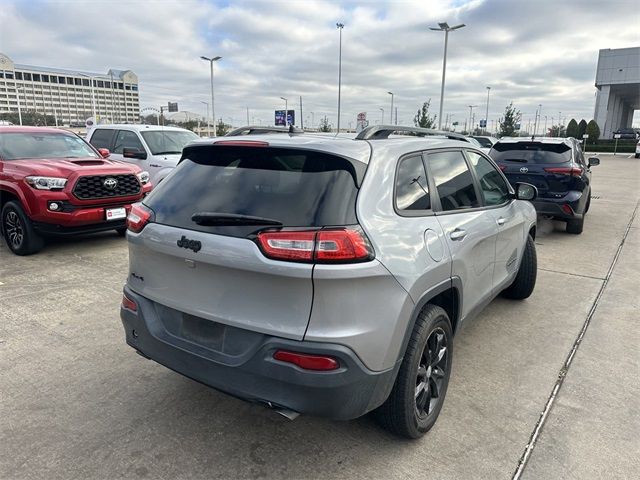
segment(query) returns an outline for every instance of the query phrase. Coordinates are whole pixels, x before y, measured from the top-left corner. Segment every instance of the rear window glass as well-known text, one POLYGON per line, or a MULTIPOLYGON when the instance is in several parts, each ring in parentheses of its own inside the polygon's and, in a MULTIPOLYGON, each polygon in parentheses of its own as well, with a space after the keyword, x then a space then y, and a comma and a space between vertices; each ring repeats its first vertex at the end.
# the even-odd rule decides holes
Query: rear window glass
POLYGON ((356 224, 355 203, 358 190, 357 182, 366 167, 361 163, 321 152, 284 148, 211 146, 187 148, 179 165, 166 180, 161 183, 144 202, 155 212, 155 222, 163 224, 231 236, 245 236, 265 226, 223 226, 199 225, 192 220, 192 214, 201 212, 231 214, 268 218, 280 222, 286 227, 317 227, 356 224))
POLYGON ((546 144, 538 142, 498 143, 494 145, 489 154, 493 160, 498 162, 511 161, 523 163, 563 163, 571 161, 571 146, 564 144, 546 144))

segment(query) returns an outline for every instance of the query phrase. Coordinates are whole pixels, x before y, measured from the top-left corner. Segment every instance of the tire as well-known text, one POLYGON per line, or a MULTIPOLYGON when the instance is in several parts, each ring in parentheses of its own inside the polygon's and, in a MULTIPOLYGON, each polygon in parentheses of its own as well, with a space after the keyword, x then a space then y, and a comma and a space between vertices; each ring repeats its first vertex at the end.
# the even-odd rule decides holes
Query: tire
POLYGON ((507 298, 519 300, 528 298, 532 293, 535 287, 537 275, 537 256, 534 241, 529 234, 525 247, 522 260, 517 274, 512 284, 503 291, 502 295, 507 298))
POLYGON ((117 234, 122 237, 126 236, 127 228, 125 227, 121 228, 116 229, 117 234))
POLYGON ((567 233, 576 234, 580 234, 583 232, 584 222, 584 216, 580 219, 567 221, 566 231, 567 233))
POLYGON ((591 197, 589 196, 585 209, 583 216, 585 214, 589 211, 590 207, 590 201, 591 197))
POLYGON ((412 439, 419 438, 431 429, 435 423, 442 407, 445 398, 451 370, 453 349, 451 322, 445 310, 438 306, 428 304, 419 314, 391 393, 383 405, 374 412, 375 417, 383 427, 397 435, 412 439), (439 351, 439 355, 433 352, 439 351))
POLYGON ((640 158, 640 154, 636 153, 635 156, 636 159, 640 158))
POLYGON ((4 206, 1 213, 2 230, 7 246, 14 254, 21 255, 28 255, 36 253, 42 249, 44 245, 44 241, 42 237, 36 233, 30 220, 19 203, 14 201, 9 201, 4 206))

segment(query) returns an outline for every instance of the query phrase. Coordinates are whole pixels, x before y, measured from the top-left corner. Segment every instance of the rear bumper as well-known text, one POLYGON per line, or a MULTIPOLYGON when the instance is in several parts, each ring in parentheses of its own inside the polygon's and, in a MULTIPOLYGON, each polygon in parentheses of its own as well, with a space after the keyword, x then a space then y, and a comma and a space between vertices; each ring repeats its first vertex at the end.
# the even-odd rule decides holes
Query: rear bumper
POLYGON ((582 201, 583 192, 573 191, 563 197, 558 199, 546 198, 537 198, 532 202, 538 214, 543 215, 548 215, 558 219, 567 220, 581 219, 583 216, 583 210, 586 203, 582 201), (567 213, 563 208, 564 205, 568 205, 573 213, 567 213))
POLYGON ((181 374, 233 396, 275 407, 284 407, 300 413, 345 420, 356 418, 379 406, 386 398, 391 389, 397 368, 377 373, 366 368, 353 351, 342 345, 289 340, 204 321, 203 329, 189 335, 180 334, 185 330, 181 314, 173 319, 162 317, 166 309, 124 287, 125 294, 138 304, 137 313, 121 307, 121 317, 128 344, 145 356, 181 374), (340 368, 326 372, 308 371, 272 358, 277 349, 331 356, 339 360, 340 368), (211 335, 224 339, 218 346, 206 347, 205 342, 214 345, 217 341, 203 335, 211 335), (201 335, 201 341, 193 341, 194 335, 201 335), (234 345, 224 345, 231 337, 234 345))

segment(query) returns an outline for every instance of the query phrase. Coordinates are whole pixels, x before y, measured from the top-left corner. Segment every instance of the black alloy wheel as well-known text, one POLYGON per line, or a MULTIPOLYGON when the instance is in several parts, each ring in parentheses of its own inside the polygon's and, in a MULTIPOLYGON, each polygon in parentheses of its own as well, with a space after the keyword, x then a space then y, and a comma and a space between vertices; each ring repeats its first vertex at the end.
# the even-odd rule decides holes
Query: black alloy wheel
POLYGON ((442 328, 436 328, 429 336, 419 362, 416 380, 415 399, 416 412, 420 418, 424 418, 434 411, 436 407, 441 400, 444 380, 446 374, 448 350, 448 340, 446 334, 442 328))
POLYGON ((12 250, 17 250, 21 247, 24 240, 24 228, 17 213, 11 209, 5 216, 3 229, 8 242, 12 248, 12 250))

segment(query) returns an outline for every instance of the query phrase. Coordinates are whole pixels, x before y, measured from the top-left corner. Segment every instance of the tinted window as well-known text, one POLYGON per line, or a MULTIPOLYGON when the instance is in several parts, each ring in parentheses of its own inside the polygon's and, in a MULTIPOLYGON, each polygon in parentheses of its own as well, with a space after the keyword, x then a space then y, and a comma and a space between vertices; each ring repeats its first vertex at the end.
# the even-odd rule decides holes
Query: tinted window
POLYGON ((25 159, 23 158, 34 159, 91 158, 98 158, 98 156, 85 141, 75 135, 51 133, 28 133, 0 133, 0 156, 5 160, 25 159))
POLYGON ((144 203, 155 211, 155 222, 189 229, 234 236, 245 236, 261 227, 253 226, 217 226, 199 225, 191 220, 193 214, 199 212, 235 214, 264 217, 278 221, 287 227, 315 227, 356 224, 355 202, 358 189, 356 184, 357 170, 364 171, 364 164, 320 152, 281 148, 251 147, 200 146, 185 148, 183 159, 169 177, 157 186, 144 203))
POLYGON ((501 175, 489 160, 474 152, 467 152, 471 165, 474 170, 480 186, 481 192, 483 196, 485 205, 499 205, 509 201, 509 192, 507 184, 501 175))
POLYGON ((90 139, 90 143, 97 148, 103 148, 112 149, 112 141, 114 130, 104 129, 96 129, 90 139))
POLYGON ((113 152, 117 154, 122 154, 124 148, 136 148, 140 150, 144 151, 144 148, 140 140, 137 135, 133 132, 124 130, 119 130, 116 136, 113 152))
POLYGON ((490 139, 483 137, 473 137, 482 147, 486 148, 490 148, 492 147, 492 143, 490 139))
POLYGON ((433 177, 441 204, 443 210, 454 210, 478 207, 479 203, 476 194, 471 173, 466 163, 462 152, 458 151, 441 152, 429 154, 428 159, 430 171, 433 177))
POLYGON ((395 190, 396 206, 399 210, 427 210, 431 208, 427 179, 421 155, 417 155, 400 160, 398 168, 395 190))
POLYGON ((527 142, 505 143, 498 142, 493 147, 490 153, 491 158, 497 162, 510 161, 524 163, 565 163, 571 160, 571 154, 572 150, 570 146, 563 143, 553 144, 548 144, 537 142, 527 142))

